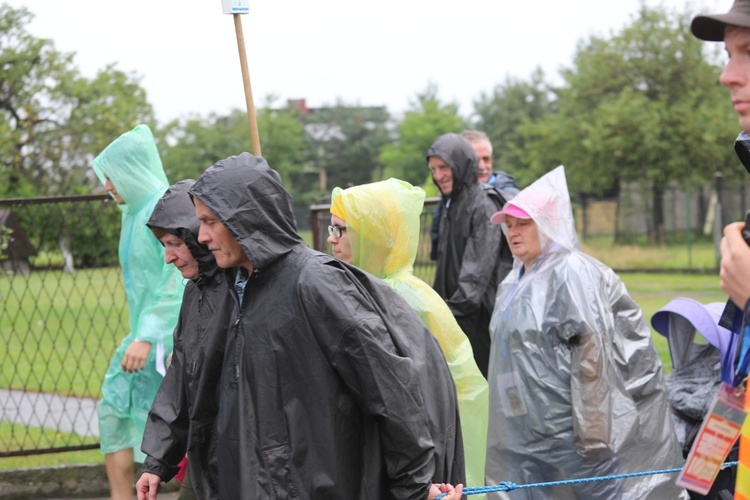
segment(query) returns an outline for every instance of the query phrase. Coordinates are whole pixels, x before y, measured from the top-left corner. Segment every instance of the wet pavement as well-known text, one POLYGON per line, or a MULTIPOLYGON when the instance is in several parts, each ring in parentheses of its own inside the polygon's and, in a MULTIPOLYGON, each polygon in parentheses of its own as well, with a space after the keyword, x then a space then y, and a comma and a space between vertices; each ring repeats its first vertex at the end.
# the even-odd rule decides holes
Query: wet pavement
POLYGON ((89 436, 98 437, 97 401, 90 398, 80 398, 72 396, 14 390, 0 389, 0 421, 31 427, 42 427, 55 430, 59 432, 70 432, 83 436, 89 436))

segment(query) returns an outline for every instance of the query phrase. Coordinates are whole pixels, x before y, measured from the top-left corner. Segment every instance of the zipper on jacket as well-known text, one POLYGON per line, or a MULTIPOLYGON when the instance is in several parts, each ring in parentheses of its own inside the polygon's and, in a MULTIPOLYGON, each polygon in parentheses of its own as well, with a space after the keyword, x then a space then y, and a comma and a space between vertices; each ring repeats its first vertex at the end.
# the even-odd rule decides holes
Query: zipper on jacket
POLYGON ((234 362, 235 380, 238 380, 240 376, 239 359, 239 343, 237 340, 239 325, 241 317, 241 311, 232 327, 232 331, 234 336, 234 362))

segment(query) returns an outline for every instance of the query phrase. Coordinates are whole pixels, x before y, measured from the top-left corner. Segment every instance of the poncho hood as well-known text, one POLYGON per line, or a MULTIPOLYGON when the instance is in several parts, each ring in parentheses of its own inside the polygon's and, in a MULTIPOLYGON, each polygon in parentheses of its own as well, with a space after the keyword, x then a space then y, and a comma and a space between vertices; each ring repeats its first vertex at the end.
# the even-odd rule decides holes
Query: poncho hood
POLYGON ((292 197, 283 187, 279 174, 271 169, 264 158, 243 153, 220 161, 204 172, 189 191, 190 195, 200 200, 228 230, 236 240, 248 258, 254 269, 261 270, 289 252, 292 246, 305 244, 296 231, 296 223, 292 209, 292 197))
POLYGON ((403 181, 391 178, 387 180, 346 189, 334 188, 332 195, 332 213, 346 220, 349 239, 352 249, 353 264, 382 279, 388 278, 399 272, 411 272, 417 254, 420 230, 420 217, 425 197, 424 191, 403 181), (342 207, 344 213, 334 213, 335 207, 342 207))
POLYGON ((518 207, 529 215, 536 223, 542 245, 542 255, 561 248, 568 251, 580 250, 580 246, 578 241, 564 167, 561 165, 543 176, 516 195, 503 209, 492 216, 493 223, 501 223, 503 231, 507 235, 507 227, 502 216, 506 210, 512 210, 511 206, 518 207), (551 246, 550 241, 557 244, 551 246))
MULTIPOLYGON (((457 199, 468 186, 479 184, 478 177, 478 160, 473 148, 469 142, 457 133, 448 133, 439 137, 429 148, 426 157, 429 161, 429 157, 439 157, 450 166, 453 174, 453 186, 451 196, 441 195, 445 198, 457 199)), ((433 178, 435 185, 439 187, 433 178)))
POLYGON ((121 135, 101 152, 94 160, 92 167, 102 184, 106 183, 107 178, 111 180, 118 193, 125 202, 125 209, 132 212, 138 211, 145 207, 154 196, 162 194, 169 185, 151 130, 147 125, 142 124, 137 126, 132 130, 121 135))
POLYGON ((188 247, 194 258, 198 261, 200 273, 203 277, 216 271, 216 260, 206 246, 198 242, 198 234, 200 227, 200 222, 196 217, 195 208, 189 195, 188 191, 196 183, 192 178, 178 182, 170 186, 155 206, 147 225, 152 231, 157 228, 161 229, 181 239, 188 247))

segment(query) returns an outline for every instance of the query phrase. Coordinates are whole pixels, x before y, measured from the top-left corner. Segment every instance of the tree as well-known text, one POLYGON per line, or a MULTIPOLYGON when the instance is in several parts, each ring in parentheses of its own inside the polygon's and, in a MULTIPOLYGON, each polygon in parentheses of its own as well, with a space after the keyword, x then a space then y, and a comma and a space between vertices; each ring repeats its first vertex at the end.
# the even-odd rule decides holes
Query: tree
MULTIPOLYGON (((82 77, 73 61, 74 54, 58 52, 51 41, 32 36, 25 29, 33 17, 25 7, 15 9, 4 4, 0 6, 0 197, 24 197, 46 195, 65 195, 85 193, 99 184, 90 166, 94 156, 118 136, 140 123, 153 122, 152 109, 136 76, 123 73, 111 65, 102 70, 92 79, 82 77)), ((111 224, 113 212, 96 207, 85 219, 68 217, 61 211, 26 211, 18 220, 32 240, 39 242, 38 251, 55 251, 57 243, 63 250, 69 247, 77 265, 87 266, 107 264, 96 257, 117 245, 117 228, 111 224), (91 246, 92 227, 104 227, 97 247, 91 246), (54 229, 56 239, 44 233, 54 229)))
POLYGON ((117 136, 139 123, 153 121, 152 109, 136 76, 123 73, 110 66, 99 72, 93 80, 82 77, 73 62, 74 55, 56 51, 51 41, 34 37, 25 30, 33 16, 23 6, 17 10, 3 3, 0 7, 0 180, 0 196, 21 196, 84 193, 95 181, 90 168, 92 158, 117 136))
POLYGON ((309 168, 319 173, 321 181, 318 190, 319 200, 327 200, 330 195, 330 188, 337 186, 342 188, 371 182, 377 179, 382 169, 379 156, 381 147, 390 141, 388 129, 389 113, 385 107, 365 107, 357 105, 348 105, 339 100, 334 106, 311 109, 303 117, 312 156, 309 168))
POLYGON ((504 83, 496 86, 490 94, 482 93, 474 103, 474 111, 478 118, 472 126, 483 131, 489 136, 493 146, 494 167, 511 172, 522 185, 532 182, 536 177, 524 168, 523 153, 527 148, 527 139, 523 132, 525 125, 541 122, 554 111, 554 96, 551 92, 551 86, 544 81, 544 74, 540 68, 533 72, 530 81, 526 82, 507 76, 504 83))
MULTIPOLYGON (((235 109, 226 116, 211 114, 205 117, 192 116, 184 120, 175 120, 167 124, 159 133, 159 145, 165 169, 171 182, 188 178, 196 179, 209 167, 220 160, 252 149, 247 114, 245 110, 235 109)), ((266 97, 264 106, 257 110, 257 121, 262 154, 272 168, 278 171, 287 189, 293 193, 306 191, 311 176, 305 176, 304 170, 306 151, 304 128, 295 110, 286 108, 278 110, 273 108, 274 97, 266 97)))
POLYGON ((394 177, 407 181, 414 185, 421 185, 429 178, 425 156, 430 146, 440 135, 450 132, 460 133, 467 123, 458 114, 458 107, 456 103, 442 104, 437 96, 437 86, 430 83, 423 92, 417 94, 416 99, 410 102, 410 107, 397 127, 398 141, 394 144, 385 144, 381 150, 381 161, 384 167, 383 178, 394 177))
POLYGON ((692 15, 688 13, 677 14, 664 9, 642 6, 630 24, 609 40, 595 37, 579 44, 572 68, 563 71, 564 85, 557 91, 556 112, 526 129, 525 134, 529 140, 523 159, 537 175, 559 164, 564 164, 570 185, 590 193, 616 192, 622 182, 637 182, 652 196, 652 219, 648 222, 651 241, 660 243, 663 229, 663 191, 669 182, 677 181, 684 185, 707 182, 713 175, 716 166, 725 166, 734 161, 730 145, 736 133, 736 119, 731 112, 729 101, 717 81, 720 66, 706 57, 703 43, 693 37, 687 28, 692 15))

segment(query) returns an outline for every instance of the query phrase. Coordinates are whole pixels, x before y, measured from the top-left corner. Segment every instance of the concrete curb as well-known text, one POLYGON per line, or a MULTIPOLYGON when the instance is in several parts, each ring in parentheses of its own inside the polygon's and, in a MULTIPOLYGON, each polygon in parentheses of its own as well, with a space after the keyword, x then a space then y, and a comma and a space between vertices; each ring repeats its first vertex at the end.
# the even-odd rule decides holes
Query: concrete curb
MULTIPOLYGON (((109 488, 104 463, 98 464, 63 465, 59 466, 0 470, 0 500, 66 498, 78 498, 109 497, 109 488)), ((177 491, 180 485, 174 480, 162 486, 161 492, 177 491)), ((136 464, 136 475, 140 478, 140 464, 136 464)))

